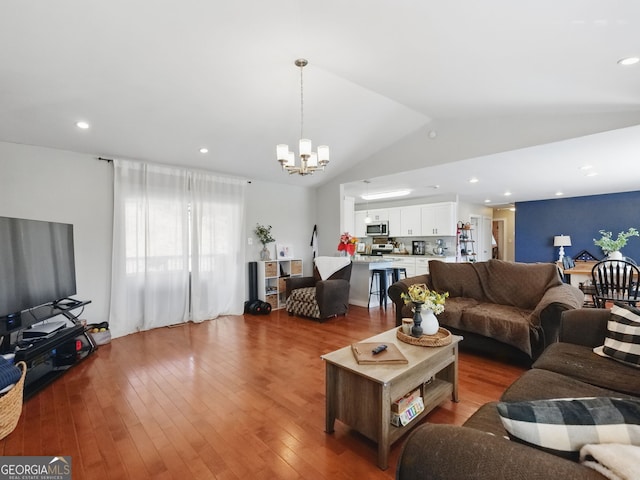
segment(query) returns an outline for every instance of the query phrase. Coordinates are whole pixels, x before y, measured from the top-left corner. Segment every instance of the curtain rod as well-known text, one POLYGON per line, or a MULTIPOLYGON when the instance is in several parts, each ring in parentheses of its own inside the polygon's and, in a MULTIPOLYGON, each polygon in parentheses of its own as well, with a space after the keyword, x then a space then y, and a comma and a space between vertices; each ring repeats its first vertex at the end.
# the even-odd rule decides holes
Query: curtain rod
MULTIPOLYGON (((97 160, 104 161, 111 163, 113 163, 113 159, 102 157, 97 157, 97 160)), ((251 180, 247 180, 247 183, 250 184, 253 182, 251 180)))

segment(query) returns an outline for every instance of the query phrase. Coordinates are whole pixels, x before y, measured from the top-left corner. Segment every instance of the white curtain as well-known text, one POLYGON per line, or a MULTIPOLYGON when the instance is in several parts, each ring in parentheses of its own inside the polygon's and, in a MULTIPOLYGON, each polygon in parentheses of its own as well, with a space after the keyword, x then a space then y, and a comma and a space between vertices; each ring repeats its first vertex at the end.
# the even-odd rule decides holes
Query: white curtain
POLYGON ((191 244, 192 252, 192 281, 191 304, 192 320, 199 321, 217 317, 222 314, 242 314, 244 305, 245 289, 244 224, 244 198, 247 182, 233 179, 218 178, 203 172, 193 172, 191 178, 192 232, 191 244))
POLYGON ((244 282, 244 259, 243 238, 245 181, 221 178, 202 172, 192 172, 182 168, 120 160, 114 162, 114 221, 110 326, 113 337, 192 320, 201 321, 224 313, 233 314, 242 312, 244 282))

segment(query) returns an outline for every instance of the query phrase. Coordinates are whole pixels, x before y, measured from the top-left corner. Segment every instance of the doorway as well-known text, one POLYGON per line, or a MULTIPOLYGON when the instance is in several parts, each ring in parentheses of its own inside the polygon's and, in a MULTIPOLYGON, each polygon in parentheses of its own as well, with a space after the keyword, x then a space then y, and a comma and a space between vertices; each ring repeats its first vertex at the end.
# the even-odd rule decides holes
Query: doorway
POLYGON ((505 226, 505 219, 494 219, 492 222, 492 258, 495 259, 505 260, 505 247, 506 243, 505 226))

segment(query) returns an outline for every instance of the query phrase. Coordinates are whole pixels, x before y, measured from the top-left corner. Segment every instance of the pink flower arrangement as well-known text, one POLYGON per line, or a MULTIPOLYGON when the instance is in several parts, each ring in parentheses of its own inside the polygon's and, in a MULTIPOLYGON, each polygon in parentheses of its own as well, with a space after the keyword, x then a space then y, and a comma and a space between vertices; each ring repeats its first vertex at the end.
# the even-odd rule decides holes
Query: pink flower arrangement
POLYGON ((338 251, 346 251, 348 255, 352 256, 355 254, 356 244, 358 240, 356 236, 351 236, 348 232, 344 232, 340 237, 340 240, 338 246, 338 251))

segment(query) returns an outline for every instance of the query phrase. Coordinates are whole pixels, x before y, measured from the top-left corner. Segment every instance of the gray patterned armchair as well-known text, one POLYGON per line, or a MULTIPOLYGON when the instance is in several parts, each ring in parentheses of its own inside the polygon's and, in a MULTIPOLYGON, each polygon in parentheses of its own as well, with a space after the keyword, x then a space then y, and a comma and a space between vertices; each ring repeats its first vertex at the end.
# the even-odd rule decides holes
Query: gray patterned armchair
POLYGON ((286 279, 286 309, 289 314, 303 316, 322 321, 334 316, 347 314, 348 308, 350 279, 352 264, 348 263, 347 265, 339 269, 323 281, 316 265, 312 277, 292 277, 286 279))

